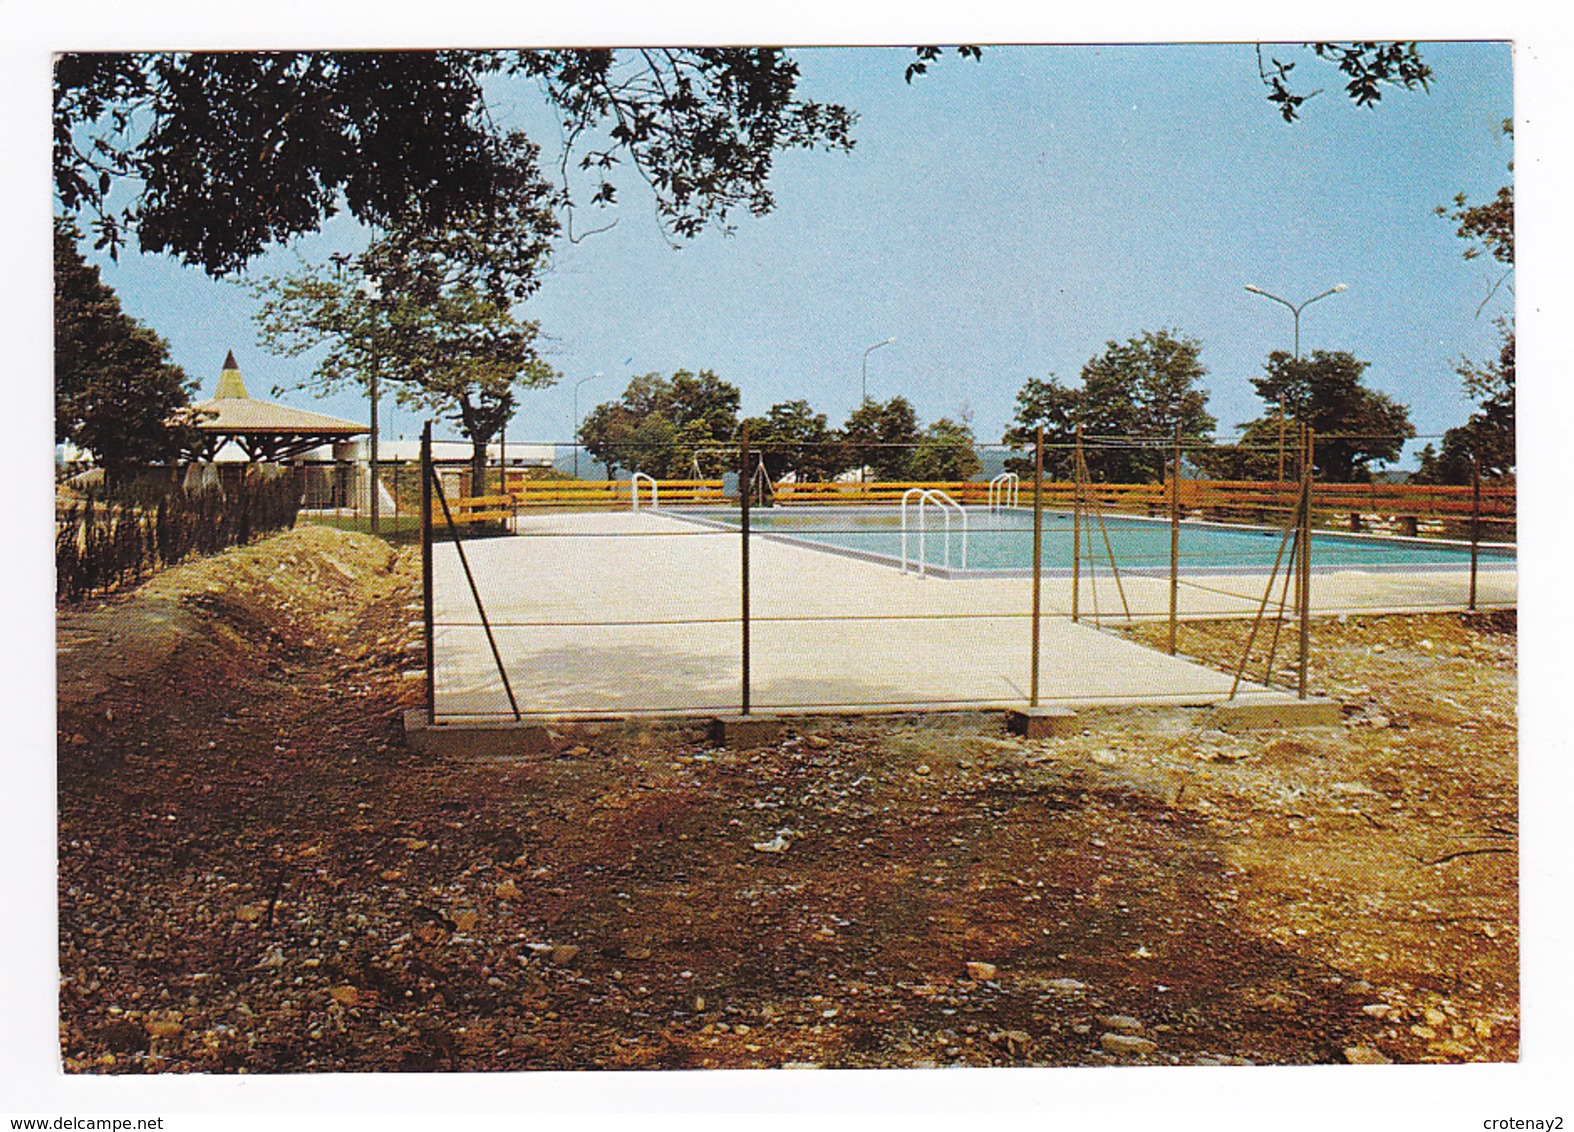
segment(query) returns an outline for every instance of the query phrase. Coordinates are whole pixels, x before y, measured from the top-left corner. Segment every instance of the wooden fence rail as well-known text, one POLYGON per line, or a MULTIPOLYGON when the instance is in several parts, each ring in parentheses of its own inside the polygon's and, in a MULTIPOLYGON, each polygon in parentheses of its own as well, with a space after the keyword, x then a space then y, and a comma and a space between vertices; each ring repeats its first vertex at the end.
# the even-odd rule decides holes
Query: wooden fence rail
MULTIPOLYGON (((1478 511, 1470 486, 1390 484, 1318 484, 1313 493, 1313 512, 1323 521, 1374 516, 1404 520, 1438 519, 1465 523, 1475 514, 1488 523, 1513 523, 1516 513, 1515 485, 1482 484, 1478 511)), ((1292 482, 1180 480, 1178 505, 1185 516, 1239 521, 1279 523, 1296 505, 1297 484, 1292 482)), ((502 511, 541 508, 628 508, 634 499, 629 481, 533 480, 510 476, 508 494, 461 501, 458 509, 468 514, 500 519, 502 511)), ((912 487, 940 489, 965 505, 983 506, 990 501, 987 481, 939 482, 879 481, 866 483, 846 482, 777 483, 770 494, 773 504, 792 506, 844 505, 895 505, 912 487)), ((1167 517, 1171 504, 1169 483, 1117 484, 1096 483, 1084 486, 1084 502, 1110 512, 1167 517)), ((726 502, 729 498, 721 479, 657 480, 660 505, 726 502)), ((1074 506, 1075 483, 1048 479, 1042 485, 1044 507, 1067 511, 1074 506)))

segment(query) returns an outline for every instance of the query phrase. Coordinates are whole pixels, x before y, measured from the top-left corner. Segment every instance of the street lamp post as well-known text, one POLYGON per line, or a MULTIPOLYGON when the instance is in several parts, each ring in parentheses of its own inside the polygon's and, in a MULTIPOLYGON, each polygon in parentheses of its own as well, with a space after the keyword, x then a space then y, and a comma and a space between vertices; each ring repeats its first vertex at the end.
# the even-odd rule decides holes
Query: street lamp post
POLYGON ((889 337, 868 347, 863 351, 862 368, 862 381, 861 385, 862 395, 861 404, 868 402, 867 388, 867 367, 868 355, 873 351, 896 341, 895 337, 889 337))
MULTIPOLYGON (((374 350, 370 357, 369 390, 370 408, 369 463, 369 504, 370 532, 375 534, 379 533, 380 505, 378 486, 379 466, 378 367, 376 355, 374 350)), ((364 278, 359 282, 359 289, 369 305, 375 304, 380 297, 380 287, 376 280, 364 278)))
POLYGON ((578 380, 575 384, 573 392, 574 400, 573 412, 574 418, 574 430, 571 438, 573 445, 573 476, 578 479, 577 461, 579 446, 579 440, 578 433, 580 420, 578 406, 579 387, 588 382, 603 378, 605 374, 598 372, 590 376, 578 380))
MULTIPOLYGON (((1299 319, 1301 311, 1316 301, 1347 290, 1347 285, 1340 283, 1319 294, 1304 301, 1298 305, 1252 285, 1244 285, 1247 291, 1279 303, 1291 310, 1293 318, 1294 348, 1294 360, 1299 363, 1299 319)), ((1278 460, 1278 479, 1282 482, 1284 475, 1285 411, 1283 392, 1281 393, 1280 408, 1280 434, 1278 460)))
MULTIPOLYGON (((868 404, 867 385, 867 367, 868 357, 871 352, 884 346, 890 345, 897 340, 893 337, 888 338, 867 347, 863 353, 862 364, 861 397, 860 407, 868 404)), ((867 461, 861 461, 860 472, 860 483, 865 482, 867 474, 867 461)))

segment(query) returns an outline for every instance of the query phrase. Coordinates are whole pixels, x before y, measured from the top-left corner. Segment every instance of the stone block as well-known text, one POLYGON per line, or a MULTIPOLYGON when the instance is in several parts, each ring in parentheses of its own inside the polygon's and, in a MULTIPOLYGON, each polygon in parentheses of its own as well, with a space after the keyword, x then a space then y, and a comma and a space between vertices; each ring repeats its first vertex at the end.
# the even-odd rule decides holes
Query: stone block
POLYGON ((1082 730, 1076 713, 1065 708, 1053 707, 1030 707, 1008 711, 1006 719, 1008 730, 1013 734, 1031 739, 1071 735, 1082 730))
POLYGON ((782 726, 781 720, 774 716, 740 715, 711 718, 709 722, 709 737, 712 745, 738 748, 757 747, 775 743, 780 737, 782 726))
POLYGON ((443 756, 476 757, 501 757, 540 753, 551 749, 550 737, 546 727, 539 724, 510 721, 494 723, 430 723, 423 710, 405 711, 402 719, 405 744, 412 751, 443 756))
POLYGON ((1325 727, 1339 726, 1341 719, 1340 705, 1336 701, 1320 697, 1312 697, 1305 699, 1264 700, 1260 699, 1243 699, 1219 703, 1210 710, 1208 722, 1219 729, 1233 731, 1280 728, 1325 727))

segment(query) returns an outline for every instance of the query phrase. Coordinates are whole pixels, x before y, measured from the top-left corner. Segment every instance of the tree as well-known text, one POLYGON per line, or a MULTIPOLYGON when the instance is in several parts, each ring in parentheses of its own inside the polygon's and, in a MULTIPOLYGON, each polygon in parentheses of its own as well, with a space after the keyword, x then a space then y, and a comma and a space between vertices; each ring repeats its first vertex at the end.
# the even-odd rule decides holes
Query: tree
POLYGON ((1090 476, 1110 482, 1154 482, 1164 478, 1170 444, 1177 427, 1183 439, 1198 440, 1210 435, 1217 422, 1206 411, 1208 393, 1196 385, 1207 372, 1199 361, 1201 342, 1165 330, 1145 331, 1123 343, 1107 342, 1105 352, 1084 365, 1078 421, 1083 425, 1085 443, 1091 439, 1095 445, 1085 453, 1090 476))
POLYGON ((1420 482, 1463 485, 1472 482, 1478 468, 1484 478, 1500 478, 1512 475, 1516 465, 1515 338, 1512 321, 1504 317, 1497 321, 1503 337, 1498 358, 1481 366, 1464 358, 1457 368, 1467 390, 1480 408, 1462 425, 1445 430, 1440 452, 1431 452, 1429 444, 1420 454, 1420 466, 1415 478, 1420 482))
POLYGON ((751 445, 760 452, 769 475, 776 481, 790 474, 799 482, 822 482, 834 479, 848 464, 840 435, 829 427, 825 414, 815 412, 806 400, 796 400, 771 406, 766 417, 749 419, 751 445))
MULTIPOLYGON (((1478 410, 1462 427, 1446 430, 1442 452, 1428 461, 1424 452, 1420 475, 1432 482, 1467 483, 1474 477, 1477 460, 1483 475, 1494 477, 1511 475, 1516 465, 1515 324, 1511 315, 1495 320, 1502 339, 1498 359, 1479 366, 1466 357, 1456 368, 1478 410)), ((1469 243, 1463 257, 1472 260, 1487 252, 1507 269, 1491 283, 1477 315, 1514 271, 1514 186, 1501 187, 1492 201, 1471 206, 1463 193, 1455 197, 1453 213, 1439 205, 1438 214, 1458 222, 1457 234, 1469 243)), ((1503 133, 1513 135, 1512 120, 1502 123, 1503 133)))
MULTIPOLYGON (((1187 452, 1186 456, 1206 477, 1219 480, 1273 481, 1279 477, 1280 420, 1277 414, 1242 423, 1238 439, 1233 443, 1216 443, 1187 452)), ((1293 451, 1293 440, 1288 443, 1293 451)))
POLYGON ((505 307, 469 288, 462 287, 426 302, 401 300, 395 308, 392 323, 398 345, 395 364, 406 380, 397 395, 402 404, 446 413, 472 442, 472 492, 483 493, 487 447, 517 409, 516 390, 542 388, 554 384, 559 375, 536 352, 539 324, 516 319, 505 307))
MULTIPOLYGON (((1369 365, 1347 352, 1316 351, 1298 361, 1286 351, 1273 351, 1266 364, 1264 376, 1251 380, 1259 396, 1271 407, 1282 405, 1287 416, 1314 429, 1314 468, 1318 477, 1331 482, 1369 482, 1372 461, 1397 461, 1406 440, 1415 435, 1407 408, 1385 394, 1364 387, 1363 374, 1369 365)), ((1251 437, 1262 439, 1272 430, 1276 436, 1278 417, 1266 417, 1243 426, 1251 437)))
POLYGON ((510 205, 518 227, 505 238, 497 230, 504 217, 495 214, 461 218, 451 230, 399 229, 375 241, 363 255, 342 261, 332 269, 308 267, 292 276, 264 279, 254 287, 263 302, 256 315, 265 347, 293 357, 327 344, 314 372, 314 387, 320 395, 349 382, 367 384, 373 374, 391 384, 401 404, 434 410, 454 420, 472 444, 472 491, 480 492, 485 481, 486 447, 515 412, 517 390, 551 385, 558 376, 537 352, 538 324, 515 317, 509 302, 534 290, 537 267, 548 251, 540 232, 556 226, 550 215, 539 213, 528 195, 510 205), (540 225, 533 246, 517 237, 531 223, 540 225))
MULTIPOLYGON (((134 236, 141 251, 170 253, 217 276, 236 272, 267 247, 313 231, 342 208, 372 227, 451 227, 455 215, 496 210, 518 178, 522 140, 498 128, 486 100, 485 83, 500 75, 534 79, 558 111, 564 140, 556 202, 571 222, 577 202, 607 208, 617 201, 612 172, 625 161, 650 186, 662 224, 676 237, 690 237, 742 207, 759 216, 775 207, 768 180, 776 154, 799 149, 851 150, 855 113, 845 106, 802 99, 797 62, 781 49, 712 47, 626 50, 232 52, 131 54, 63 52, 55 64, 54 173, 57 201, 68 215, 89 214, 97 245, 114 254, 134 236), (570 183, 577 174, 589 180, 576 191, 570 183)), ((1346 94, 1359 105, 1374 106, 1385 86, 1425 87, 1431 74, 1414 43, 1317 43, 1310 49, 1347 75, 1346 94)), ((1259 72, 1270 100, 1290 122, 1307 99, 1289 86, 1295 62, 1264 61, 1258 49, 1259 72)), ((917 47, 905 75, 910 83, 940 57, 939 47, 917 47)), ((957 54, 977 60, 979 49, 962 46, 957 54)))
POLYGON ((499 211, 522 179, 528 142, 495 126, 482 85, 492 75, 534 78, 559 110, 566 140, 557 205, 570 209, 569 161, 598 178, 590 202, 610 206, 617 195, 607 175, 623 159, 653 188, 664 223, 675 235, 691 236, 742 206, 759 215, 774 207, 767 180, 775 153, 797 148, 851 149, 851 111, 797 97, 798 66, 784 51, 770 48, 509 51, 61 54, 55 68, 54 164, 57 199, 68 213, 91 212, 99 246, 115 252, 135 233, 141 251, 169 252, 216 275, 235 272, 270 245, 313 231, 342 207, 374 228, 450 229, 456 216, 499 211), (128 182, 130 204, 117 204, 115 185, 128 182))
POLYGON ((114 291, 101 281, 99 269, 86 263, 78 248, 82 233, 68 221, 57 219, 54 224, 54 344, 57 442, 69 441, 92 454, 111 486, 120 482, 131 468, 151 463, 172 462, 198 444, 194 418, 188 411, 190 394, 197 389, 180 368, 168 361, 169 344, 124 312, 114 291))
POLYGON ((688 478, 697 459, 703 470, 722 470, 725 457, 715 450, 732 446, 737 432, 740 391, 709 370, 679 370, 670 379, 651 373, 633 379, 619 401, 602 403, 585 415, 577 437, 596 460, 664 479, 688 478))
POLYGON ((909 478, 910 459, 919 440, 916 414, 910 403, 902 396, 895 396, 885 403, 867 400, 850 415, 842 430, 852 467, 869 468, 877 479, 902 480, 909 478))
MULTIPOLYGON (((1002 440, 1016 447, 1031 445, 1037 426, 1045 427, 1045 472, 1052 478, 1070 478, 1074 472, 1074 448, 1077 426, 1082 426, 1085 460, 1090 477, 1107 482, 1148 482, 1164 479, 1170 446, 1177 427, 1184 439, 1199 440, 1210 435, 1217 422, 1206 411, 1208 393, 1197 384, 1208 371, 1199 362, 1201 342, 1169 330, 1145 331, 1123 343, 1107 342, 1105 351, 1083 365, 1081 388, 1067 388, 1051 375, 1047 380, 1030 379, 1017 394, 1018 413, 1002 440)), ((1033 466, 1025 457, 1015 457, 1007 465, 1025 475, 1033 466)))
POLYGON ((979 472, 981 464, 975 448, 975 437, 969 425, 943 417, 933 422, 925 429, 912 453, 906 474, 914 480, 948 482, 969 480, 979 472))
MULTIPOLYGON (((1012 423, 1003 434, 1003 442, 1015 450, 1032 449, 1039 427, 1043 427, 1045 448, 1043 465, 1046 478, 1066 480, 1073 478, 1075 431, 1080 400, 1079 391, 1061 384, 1054 374, 1044 379, 1029 378, 1017 394, 1017 411, 1012 423)), ((1005 461, 1007 469, 1022 475, 1032 475, 1035 469, 1035 460, 1030 456, 1012 456, 1005 461)))
MULTIPOLYGON (((1471 205, 1466 194, 1460 192, 1454 199, 1454 212, 1440 205, 1435 210, 1438 215, 1458 222, 1457 235, 1469 243, 1463 255, 1468 260, 1487 254, 1511 268, 1514 264, 1514 192, 1512 184, 1500 188, 1493 199, 1483 204, 1471 205)), ((1512 119, 1505 119, 1501 125, 1502 133, 1512 137, 1514 131, 1512 119)), ((1508 168, 1512 172, 1514 164, 1510 162, 1508 168)))
MULTIPOLYGON (((1372 108, 1381 100, 1383 86, 1428 90, 1433 71, 1422 59, 1417 42, 1377 42, 1367 41, 1345 43, 1319 42, 1308 45, 1317 58, 1333 64, 1347 77, 1345 93, 1356 105, 1372 108)), ((1322 90, 1299 95, 1290 86, 1290 75, 1297 64, 1271 57, 1265 61, 1260 43, 1257 48, 1259 78, 1268 91, 1267 98, 1279 111, 1285 122, 1292 123, 1297 119, 1302 105, 1322 90)))

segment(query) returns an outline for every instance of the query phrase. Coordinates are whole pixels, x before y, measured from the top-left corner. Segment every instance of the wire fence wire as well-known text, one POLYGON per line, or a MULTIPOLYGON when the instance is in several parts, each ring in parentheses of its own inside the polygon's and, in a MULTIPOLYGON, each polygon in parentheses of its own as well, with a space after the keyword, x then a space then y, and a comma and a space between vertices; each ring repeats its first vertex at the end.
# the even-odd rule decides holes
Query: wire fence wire
MULTIPOLYGON (((432 719, 899 709, 1019 704, 1040 698, 1073 704, 1122 699, 1179 702, 1316 690, 1312 620, 1321 615, 1510 607, 1515 603, 1515 487, 1507 480, 1441 486, 1399 482, 1330 483, 1318 478, 1317 448, 1330 438, 1292 435, 1285 477, 1225 480, 1207 475, 1242 448, 1155 437, 1108 437, 1013 448, 972 445, 946 478, 883 477, 865 462, 831 480, 798 479, 809 444, 718 444, 692 455, 686 476, 582 480, 534 469, 498 468, 475 495, 469 472, 425 462, 415 486, 438 500, 423 511, 432 719), (1225 617, 1253 620, 1253 641, 1233 674, 1207 673, 1086 630, 1118 630, 1136 621, 1169 619, 1174 654, 1177 622, 1225 617), (1144 452, 1153 477, 1135 482, 1101 480, 1103 454, 1144 452)), ((641 462, 630 445, 610 458, 614 470, 641 462)), ((915 464, 922 445, 885 446, 915 464)), ((1278 445, 1255 445, 1255 456, 1278 463, 1278 445)))

